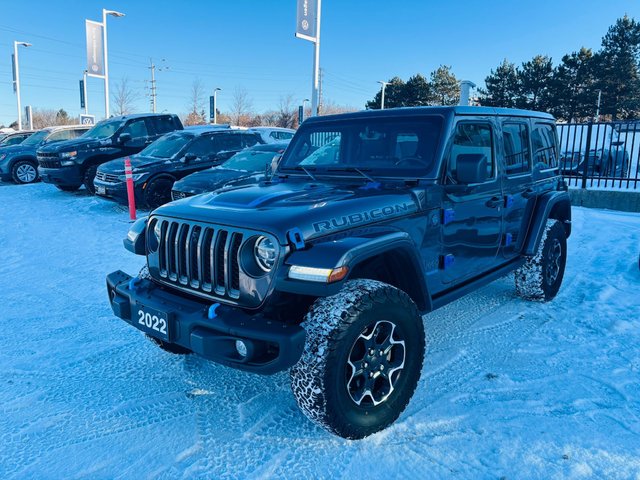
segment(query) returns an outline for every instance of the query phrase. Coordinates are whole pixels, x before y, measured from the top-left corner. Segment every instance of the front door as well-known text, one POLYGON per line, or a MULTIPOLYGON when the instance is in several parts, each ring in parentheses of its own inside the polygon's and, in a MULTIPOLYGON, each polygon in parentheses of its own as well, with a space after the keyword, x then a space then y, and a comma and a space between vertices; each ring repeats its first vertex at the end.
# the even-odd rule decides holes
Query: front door
POLYGON ((498 256, 500 247, 502 223, 503 194, 496 166, 496 135, 495 126, 490 118, 479 120, 461 120, 456 124, 454 137, 448 156, 446 175, 444 181, 444 199, 441 219, 442 227, 442 244, 439 269, 443 283, 449 286, 477 276, 499 265, 500 261, 498 256), (456 165, 458 156, 466 154, 484 154, 487 159, 487 180, 479 184, 466 185, 458 182, 456 165))

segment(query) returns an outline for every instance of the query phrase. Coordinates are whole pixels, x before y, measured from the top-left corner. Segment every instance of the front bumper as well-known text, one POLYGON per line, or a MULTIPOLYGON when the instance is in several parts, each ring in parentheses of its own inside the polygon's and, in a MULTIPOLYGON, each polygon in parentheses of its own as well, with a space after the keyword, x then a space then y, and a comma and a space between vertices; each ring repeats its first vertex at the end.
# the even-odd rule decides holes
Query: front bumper
POLYGON ((222 306, 212 309, 216 312, 209 319, 210 304, 183 296, 159 286, 151 280, 133 278, 120 270, 107 275, 107 288, 112 309, 115 315, 138 329, 134 308, 140 304, 167 314, 169 338, 169 343, 179 345, 211 361, 235 368, 262 374, 272 374, 289 368, 298 362, 303 350, 306 336, 304 329, 298 325, 290 325, 270 320, 260 314, 250 315, 237 308, 222 306), (247 356, 242 358, 236 350, 236 340, 241 340, 249 347, 247 356))
POLYGON ((41 166, 38 167, 38 172, 43 182, 64 186, 77 186, 82 184, 84 180, 82 172, 79 165, 74 165, 74 166, 55 168, 45 168, 41 166))
MULTIPOLYGON (((121 182, 115 183, 107 182, 94 178, 95 195, 105 197, 116 201, 122 204, 128 204, 128 198, 126 182, 121 182)), ((139 188, 134 182, 134 188, 136 204, 139 204, 142 194, 141 188, 139 188)))

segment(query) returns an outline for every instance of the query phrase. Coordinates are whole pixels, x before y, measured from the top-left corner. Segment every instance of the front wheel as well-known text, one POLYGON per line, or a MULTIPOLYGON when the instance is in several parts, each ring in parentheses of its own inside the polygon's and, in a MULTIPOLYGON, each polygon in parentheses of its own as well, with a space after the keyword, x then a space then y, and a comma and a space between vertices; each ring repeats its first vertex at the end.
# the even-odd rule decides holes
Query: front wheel
POLYGON ((27 160, 21 160, 14 163, 11 172, 13 181, 17 184, 24 184, 33 183, 38 180, 38 173, 36 165, 32 162, 27 160))
POLYGON ((538 249, 535 255, 527 260, 525 264, 515 272, 516 293, 520 296, 530 300, 549 301, 557 295, 563 279, 567 255, 566 233, 562 223, 557 220, 548 219, 538 249))
POLYGON ((384 429, 395 421, 407 405, 416 388, 422 368, 425 346, 424 327, 416 306, 406 293, 390 285, 381 282, 361 279, 349 281, 339 293, 333 296, 319 299, 314 303, 304 322, 307 334, 304 352, 300 360, 291 370, 291 386, 298 405, 310 420, 342 438, 359 439, 384 429))
POLYGON ((145 203, 148 208, 153 209, 171 201, 171 192, 174 182, 173 178, 164 177, 160 177, 151 180, 147 185, 144 196, 145 203))

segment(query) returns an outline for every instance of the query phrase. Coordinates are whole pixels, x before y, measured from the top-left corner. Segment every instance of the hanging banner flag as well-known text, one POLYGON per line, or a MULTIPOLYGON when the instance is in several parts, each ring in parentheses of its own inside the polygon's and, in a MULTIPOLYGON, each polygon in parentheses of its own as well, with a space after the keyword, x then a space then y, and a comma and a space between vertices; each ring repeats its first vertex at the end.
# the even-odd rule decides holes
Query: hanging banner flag
POLYGON ((84 81, 82 80, 79 81, 80 93, 80 108, 85 108, 85 96, 84 91, 85 93, 85 88, 84 81))
POLYGON ((215 117, 215 112, 216 108, 215 101, 216 100, 214 96, 210 96, 209 98, 210 102, 209 115, 210 120, 213 120, 215 117))
POLYGON ((316 43, 317 37, 317 25, 318 5, 321 0, 297 0, 297 16, 296 37, 311 41, 316 43))
POLYGON ((12 74, 13 76, 13 90, 15 94, 17 91, 16 69, 15 60, 15 55, 11 53, 12 74))
POLYGON ((102 23, 86 20, 86 33, 87 55, 87 67, 88 75, 96 77, 104 77, 104 60, 103 37, 103 25, 102 23))

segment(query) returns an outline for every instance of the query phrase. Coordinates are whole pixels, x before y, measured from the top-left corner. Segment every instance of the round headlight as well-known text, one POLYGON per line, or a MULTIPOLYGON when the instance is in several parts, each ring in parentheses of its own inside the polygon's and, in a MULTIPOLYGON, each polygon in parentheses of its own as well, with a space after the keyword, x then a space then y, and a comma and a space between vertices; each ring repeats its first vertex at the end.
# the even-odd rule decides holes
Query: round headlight
POLYGON ((266 272, 270 272, 275 263, 276 257, 276 248, 273 242, 268 237, 261 236, 255 241, 254 254, 256 261, 260 268, 266 272))

